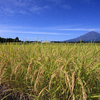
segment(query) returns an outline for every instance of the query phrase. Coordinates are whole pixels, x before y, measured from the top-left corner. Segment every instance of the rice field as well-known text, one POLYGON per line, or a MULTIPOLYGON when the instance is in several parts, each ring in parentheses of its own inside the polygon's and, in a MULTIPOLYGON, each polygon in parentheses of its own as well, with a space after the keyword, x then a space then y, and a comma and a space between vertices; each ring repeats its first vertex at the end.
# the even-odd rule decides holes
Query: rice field
POLYGON ((0 44, 0 100, 5 100, 8 98, 12 98, 12 100, 100 100, 100 44, 92 43, 76 43, 71 44, 69 43, 49 43, 41 44, 43 43, 19 44, 7 43, 5 44, 0 44))

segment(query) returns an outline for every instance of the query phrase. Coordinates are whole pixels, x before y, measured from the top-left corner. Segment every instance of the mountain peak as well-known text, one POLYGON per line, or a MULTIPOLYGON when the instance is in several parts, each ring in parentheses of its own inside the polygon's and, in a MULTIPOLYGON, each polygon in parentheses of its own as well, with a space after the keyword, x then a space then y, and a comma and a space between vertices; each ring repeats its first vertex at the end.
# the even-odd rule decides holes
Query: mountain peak
POLYGON ((88 38, 90 37, 92 40, 94 37, 98 37, 99 34, 100 36, 100 34, 94 31, 91 31, 87 33, 84 35, 87 39, 88 38))
POLYGON ((100 34, 94 31, 91 31, 85 34, 100 34))

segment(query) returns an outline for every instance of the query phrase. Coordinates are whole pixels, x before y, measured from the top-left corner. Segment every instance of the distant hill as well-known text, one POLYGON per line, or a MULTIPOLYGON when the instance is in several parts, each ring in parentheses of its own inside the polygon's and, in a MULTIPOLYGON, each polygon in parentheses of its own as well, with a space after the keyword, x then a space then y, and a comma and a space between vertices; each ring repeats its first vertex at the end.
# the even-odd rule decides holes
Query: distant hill
MULTIPOLYGON (((96 32, 92 31, 91 31, 87 33, 83 35, 82 35, 79 37, 73 39, 67 40, 66 41, 67 42, 77 42, 81 40, 81 41, 85 41, 89 42, 92 41, 93 42, 100 41, 100 34, 96 32)), ((65 41, 64 41, 64 42, 65 42, 65 41)))

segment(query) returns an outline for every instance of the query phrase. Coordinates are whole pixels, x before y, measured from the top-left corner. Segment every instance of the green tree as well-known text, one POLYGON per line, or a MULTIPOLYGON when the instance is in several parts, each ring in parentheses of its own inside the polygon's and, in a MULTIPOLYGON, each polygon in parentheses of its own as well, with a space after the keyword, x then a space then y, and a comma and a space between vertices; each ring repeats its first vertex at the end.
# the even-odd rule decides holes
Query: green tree
POLYGON ((15 42, 19 42, 19 38, 17 36, 15 39, 15 42))

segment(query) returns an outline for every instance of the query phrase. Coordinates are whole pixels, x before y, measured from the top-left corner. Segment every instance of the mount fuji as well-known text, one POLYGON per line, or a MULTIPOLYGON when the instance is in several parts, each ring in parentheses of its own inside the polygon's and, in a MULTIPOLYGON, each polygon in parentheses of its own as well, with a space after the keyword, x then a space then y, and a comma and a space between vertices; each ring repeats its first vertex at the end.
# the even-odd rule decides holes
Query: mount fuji
POLYGON ((67 40, 64 42, 75 42, 82 41, 87 42, 85 41, 90 42, 92 41, 93 42, 100 41, 100 33, 94 32, 95 31, 91 31, 87 33, 78 37, 73 39, 67 40))

